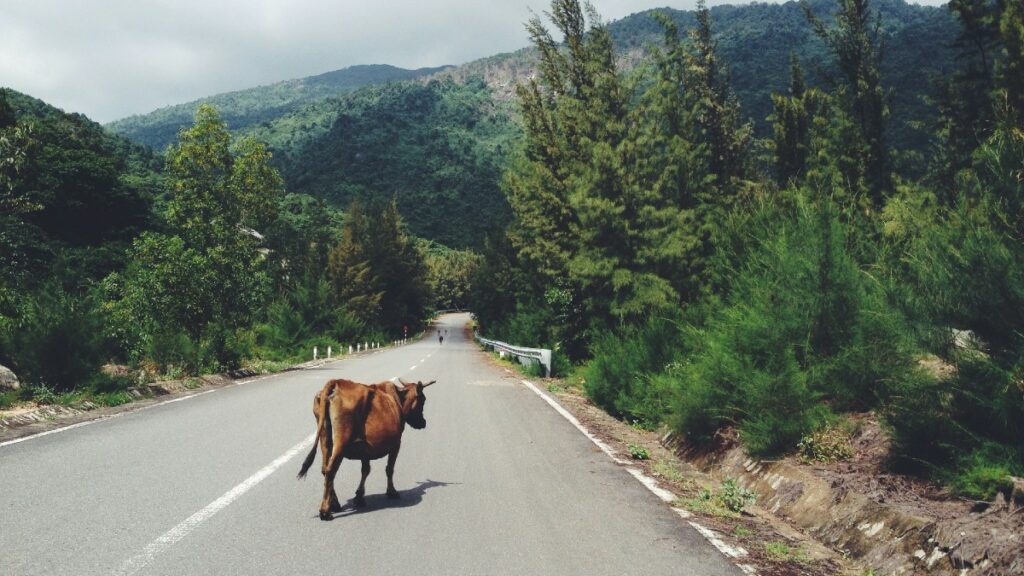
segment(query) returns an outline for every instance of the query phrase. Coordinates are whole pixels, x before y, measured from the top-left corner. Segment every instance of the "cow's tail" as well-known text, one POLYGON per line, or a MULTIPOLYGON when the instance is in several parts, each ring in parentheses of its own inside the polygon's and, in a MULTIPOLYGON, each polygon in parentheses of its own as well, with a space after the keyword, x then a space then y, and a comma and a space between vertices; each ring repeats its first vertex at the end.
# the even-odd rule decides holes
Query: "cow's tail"
POLYGON ((330 404, 324 391, 321 391, 319 398, 320 405, 319 416, 317 420, 317 432, 312 447, 304 460, 297 477, 299 479, 304 479, 315 458, 316 452, 320 445, 321 439, 324 436, 325 424, 328 419, 328 412, 330 404))

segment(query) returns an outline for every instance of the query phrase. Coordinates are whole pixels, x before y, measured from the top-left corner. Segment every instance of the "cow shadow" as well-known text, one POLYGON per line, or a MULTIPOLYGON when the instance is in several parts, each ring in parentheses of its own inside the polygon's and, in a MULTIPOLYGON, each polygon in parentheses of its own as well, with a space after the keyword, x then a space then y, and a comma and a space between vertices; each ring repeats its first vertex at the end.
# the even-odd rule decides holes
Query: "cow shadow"
POLYGON ((357 506, 354 502, 354 497, 342 505, 341 511, 334 513, 333 518, 340 518, 374 511, 380 509, 406 508, 418 505, 422 501, 428 490, 460 484, 459 483, 435 481, 428 479, 422 482, 417 482, 415 487, 404 490, 399 490, 400 499, 390 499, 383 493, 365 495, 365 505, 357 506))

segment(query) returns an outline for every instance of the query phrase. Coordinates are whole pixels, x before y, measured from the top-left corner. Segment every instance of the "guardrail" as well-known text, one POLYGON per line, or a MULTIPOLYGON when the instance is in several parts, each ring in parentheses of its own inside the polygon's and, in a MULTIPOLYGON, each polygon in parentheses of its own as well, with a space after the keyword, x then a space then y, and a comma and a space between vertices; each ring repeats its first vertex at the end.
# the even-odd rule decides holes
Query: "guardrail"
POLYGON ((501 353, 514 355, 519 359, 521 363, 525 364, 530 360, 535 360, 543 367, 543 376, 550 376, 552 367, 551 365, 552 351, 548 349, 538 349, 515 346, 503 342, 487 339, 476 335, 475 337, 485 348, 489 347, 501 353))

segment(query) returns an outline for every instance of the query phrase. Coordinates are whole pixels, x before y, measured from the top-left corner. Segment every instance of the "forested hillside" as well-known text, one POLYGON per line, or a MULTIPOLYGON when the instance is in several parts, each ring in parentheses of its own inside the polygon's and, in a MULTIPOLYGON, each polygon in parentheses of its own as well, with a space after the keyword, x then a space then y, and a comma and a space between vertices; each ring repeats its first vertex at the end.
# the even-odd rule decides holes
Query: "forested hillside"
MULTIPOLYGON (((233 133, 253 135, 269 146, 290 190, 319 196, 342 208, 353 199, 396 200, 413 233, 452 246, 482 247, 484 231, 507 220, 509 209, 498 189, 510 141, 521 131, 512 101, 516 87, 536 73, 537 52, 529 47, 514 53, 498 55, 444 70, 412 82, 378 85, 401 71, 379 67, 356 67, 320 76, 211 98, 233 133), (362 82, 375 84, 338 97, 339 86, 352 87, 362 82)), ((740 105, 739 115, 751 120, 755 137, 767 137, 771 133, 772 92, 783 90, 788 82, 791 51, 804 63, 806 81, 809 87, 827 87, 837 73, 825 43, 816 35, 797 2, 712 7, 718 53, 740 105)), ((947 72, 954 65, 950 47, 957 25, 947 10, 908 4, 900 0, 884 0, 877 5, 882 24, 880 39, 887 46, 881 65, 891 118, 887 137, 893 148, 893 160, 909 174, 923 174, 930 130, 937 120, 931 77, 947 72)), ((660 43, 660 31, 652 10, 608 24, 623 71, 650 65, 649 48, 660 43)), ((177 126, 184 125, 195 103, 113 123, 111 128, 160 147, 173 139, 177 126)), ((695 12, 663 9, 684 33, 696 24, 695 12)), ((836 9, 830 0, 813 0, 811 10, 829 22, 836 9)))
POLYGON ((305 103, 339 95, 364 86, 420 78, 437 72, 443 68, 427 68, 409 70, 386 65, 359 65, 310 77, 279 82, 274 84, 217 95, 188 103, 166 107, 147 114, 133 116, 110 123, 109 128, 137 142, 161 151, 177 140, 178 132, 190 125, 200 104, 206 103, 216 107, 233 131, 244 131, 254 126, 292 112, 305 103))
POLYGON ((97 280, 120 264, 123 249, 139 231, 152 226, 151 207, 160 194, 160 159, 144 147, 109 133, 98 124, 79 114, 67 114, 36 99, 9 89, 0 89, 0 127, 11 131, 20 125, 25 154, 15 171, 8 174, 7 190, 16 200, 13 206, 4 206, 0 228, 5 250, 0 253, 6 287, 20 286, 26 289, 39 288, 47 279, 56 278, 59 284, 75 287, 97 280))
MULTIPOLYGON (((767 119, 772 111, 771 93, 784 90, 787 84, 790 53, 794 53, 804 64, 808 86, 823 88, 836 79, 839 72, 824 41, 816 35, 799 2, 792 1, 782 4, 758 3, 746 5, 726 5, 709 8, 714 23, 718 54, 728 72, 731 85, 741 105, 742 114, 753 121, 757 137, 767 136, 771 129, 767 119)), ((881 68, 884 88, 891 98, 891 132, 894 149, 923 153, 927 147, 928 129, 936 120, 936 110, 924 100, 933 95, 932 78, 950 73, 954 65, 954 52, 950 43, 959 30, 956 20, 947 9, 907 3, 903 0, 877 0, 872 7, 881 24, 879 39, 884 46, 881 68)), ((618 51, 622 53, 645 49, 660 42, 661 30, 650 12, 643 12, 609 24, 609 29, 618 51)), ((811 0, 808 4, 814 14, 826 21, 833 20, 838 7, 832 0, 811 0)), ((693 29, 697 24, 697 12, 665 9, 681 30, 693 29)))
POLYGON ((454 247, 480 247, 490 226, 507 221, 510 211, 498 183, 519 130, 507 113, 496 106, 486 85, 479 81, 458 84, 449 80, 435 80, 425 83, 399 83, 361 90, 343 99, 341 111, 330 130, 304 147, 300 152, 288 155, 282 169, 289 187, 328 200, 337 205, 346 205, 353 200, 394 199, 414 234, 454 247))

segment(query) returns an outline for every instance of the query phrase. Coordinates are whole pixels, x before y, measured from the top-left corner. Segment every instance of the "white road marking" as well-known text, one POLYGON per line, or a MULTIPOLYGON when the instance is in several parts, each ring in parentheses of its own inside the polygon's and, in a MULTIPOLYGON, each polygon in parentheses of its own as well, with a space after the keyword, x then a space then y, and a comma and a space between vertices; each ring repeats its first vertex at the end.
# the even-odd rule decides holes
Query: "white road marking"
POLYGON ((550 405, 559 413, 610 457, 614 461, 619 464, 626 465, 628 462, 620 458, 613 449, 595 436, 587 429, 570 413, 559 404, 544 394, 532 383, 526 380, 522 380, 522 383, 528 387, 550 405))
MULTIPOLYGON (((587 429, 570 413, 563 407, 547 395, 541 392, 533 383, 526 380, 520 381, 544 400, 618 464, 626 466, 627 471, 664 502, 671 504, 676 498, 675 494, 659 486, 656 480, 647 475, 641 470, 628 466, 629 462, 619 457, 613 449, 595 436, 587 429)), ((747 551, 740 547, 734 547, 727 544, 713 531, 689 519, 693 516, 687 511, 673 506, 672 510, 684 519, 719 551, 730 558, 736 559, 748 555, 747 551)), ((738 568, 746 574, 756 576, 756 571, 753 566, 744 564, 737 564, 738 568)))
POLYGON ((0 442, 0 447, 11 445, 30 440, 79 428, 97 423, 114 419, 129 414, 140 412, 165 405, 192 399, 215 391, 218 389, 213 389, 166 401, 141 407, 127 411, 104 416, 98 418, 35 434, 3 442, 0 442))
POLYGON ((139 407, 113 414, 99 417, 86 421, 47 431, 3 442, 0 442, 0 448, 10 445, 54 434, 60 433, 127 415, 199 397, 228 387, 241 386, 260 381, 281 375, 281 373, 274 373, 238 381, 228 386, 204 391, 177 398, 139 407))
POLYGON ((236 500, 258 484, 295 456, 310 446, 315 439, 315 434, 311 434, 272 462, 242 482, 208 505, 151 542, 142 552, 126 561, 115 574, 121 576, 130 576, 147 566, 160 554, 184 538, 197 527, 236 500))

